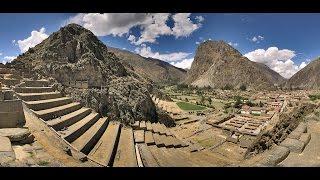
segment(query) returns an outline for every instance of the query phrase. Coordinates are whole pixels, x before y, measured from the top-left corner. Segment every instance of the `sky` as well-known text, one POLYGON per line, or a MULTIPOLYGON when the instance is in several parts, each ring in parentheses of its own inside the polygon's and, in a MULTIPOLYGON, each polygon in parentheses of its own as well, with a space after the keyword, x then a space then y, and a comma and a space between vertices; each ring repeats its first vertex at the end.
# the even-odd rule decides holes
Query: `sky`
POLYGON ((15 57, 40 43, 50 35, 61 27, 71 23, 76 23, 92 31, 105 45, 124 49, 139 54, 145 57, 151 57, 160 59, 180 68, 190 68, 198 45, 202 42, 208 40, 222 40, 235 48, 250 60, 257 62, 264 63, 284 77, 289 78, 298 71, 304 67, 311 61, 320 56, 320 50, 319 46, 320 38, 319 34, 320 30, 320 14, 292 14, 282 13, 278 14, 270 13, 250 13, 246 14, 240 13, 130 13, 107 13, 103 14, 95 13, 83 14, 70 13, 62 14, 64 13, 27 14, 17 13, 15 14, 0 14, 0 22, 2 22, 0 29, 0 62, 4 63, 12 61, 15 57))

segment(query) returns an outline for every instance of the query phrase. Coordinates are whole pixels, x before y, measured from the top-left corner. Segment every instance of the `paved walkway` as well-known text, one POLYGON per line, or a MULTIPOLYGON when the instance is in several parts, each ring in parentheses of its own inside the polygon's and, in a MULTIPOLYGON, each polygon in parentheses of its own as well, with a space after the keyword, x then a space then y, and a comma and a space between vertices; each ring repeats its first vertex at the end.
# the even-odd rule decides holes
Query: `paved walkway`
POLYGON ((300 167, 315 166, 320 167, 320 121, 308 121, 308 132, 311 133, 311 139, 310 141, 301 154, 291 152, 287 158, 282 162, 278 165, 281 166, 291 167, 296 166, 300 167))

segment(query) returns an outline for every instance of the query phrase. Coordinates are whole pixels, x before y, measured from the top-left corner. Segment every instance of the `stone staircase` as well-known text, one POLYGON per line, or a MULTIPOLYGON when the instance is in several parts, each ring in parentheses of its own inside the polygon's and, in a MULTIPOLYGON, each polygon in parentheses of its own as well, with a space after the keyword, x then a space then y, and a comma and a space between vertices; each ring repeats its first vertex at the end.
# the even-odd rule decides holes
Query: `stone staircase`
POLYGON ((100 117, 100 115, 89 108, 82 107, 79 102, 73 102, 70 97, 63 97, 60 92, 54 91, 52 87, 47 86, 45 87, 18 87, 14 88, 16 95, 33 111, 36 116, 40 118, 72 147, 87 156, 87 158, 103 166, 137 166, 137 162, 134 144, 133 131, 131 127, 126 127, 118 122, 110 121, 105 117, 100 117))
POLYGON ((202 156, 194 156, 191 152, 192 147, 175 137, 167 127, 160 123, 154 123, 143 121, 137 121, 130 126, 126 126, 117 121, 111 121, 106 117, 102 117, 92 109, 83 107, 77 102, 73 102, 70 97, 63 97, 61 93, 56 91, 50 86, 43 86, 39 85, 31 87, 15 87, 14 90, 16 94, 35 115, 42 120, 74 149, 82 153, 89 159, 103 166, 111 166, 116 167, 123 166, 128 167, 147 166, 170 166, 211 166, 210 159, 202 153, 202 156))

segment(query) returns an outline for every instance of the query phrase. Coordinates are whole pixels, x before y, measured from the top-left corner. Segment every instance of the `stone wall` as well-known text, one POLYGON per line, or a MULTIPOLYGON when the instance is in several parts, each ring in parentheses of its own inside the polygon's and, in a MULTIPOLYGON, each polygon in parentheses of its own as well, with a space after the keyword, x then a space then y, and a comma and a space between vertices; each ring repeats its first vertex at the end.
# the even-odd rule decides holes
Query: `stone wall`
POLYGON ((22 105, 22 101, 20 100, 8 100, 6 101, 0 101, 0 128, 13 128, 18 126, 24 123, 25 122, 25 118, 22 105))

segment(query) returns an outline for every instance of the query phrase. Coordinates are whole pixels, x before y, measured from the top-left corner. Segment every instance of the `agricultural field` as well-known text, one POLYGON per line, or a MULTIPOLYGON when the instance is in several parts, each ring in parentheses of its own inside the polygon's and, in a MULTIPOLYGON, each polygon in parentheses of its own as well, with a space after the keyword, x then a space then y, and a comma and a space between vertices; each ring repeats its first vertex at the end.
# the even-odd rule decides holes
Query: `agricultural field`
POLYGON ((180 109, 187 111, 199 110, 203 110, 207 108, 202 106, 201 106, 185 102, 177 102, 177 106, 178 105, 180 109))

